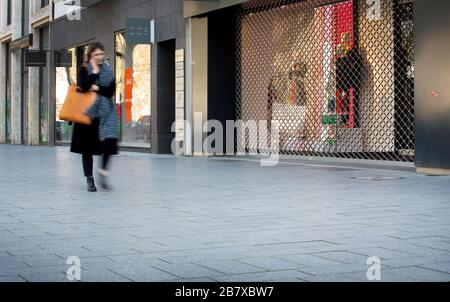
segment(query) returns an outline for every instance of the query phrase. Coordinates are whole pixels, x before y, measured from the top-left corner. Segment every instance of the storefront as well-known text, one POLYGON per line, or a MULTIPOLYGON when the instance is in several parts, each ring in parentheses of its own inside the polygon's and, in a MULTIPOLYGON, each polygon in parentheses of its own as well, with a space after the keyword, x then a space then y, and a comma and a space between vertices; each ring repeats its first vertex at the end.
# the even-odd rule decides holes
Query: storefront
MULTIPOLYGON (((128 147, 135 147, 150 148, 150 142, 151 82, 151 45, 135 45, 127 46, 123 32, 114 34, 115 43, 114 62, 108 57, 107 65, 114 69, 116 80, 116 90, 115 99, 116 105, 119 115, 119 140, 122 145, 128 147)), ((72 125, 59 119, 59 114, 63 105, 69 86, 77 84, 77 70, 86 60, 86 55, 88 48, 88 44, 58 51, 58 58, 56 65, 56 143, 67 143, 71 141, 72 133, 72 125)))
POLYGON ((413 132, 413 112, 414 96, 413 77, 414 65, 412 19, 412 1, 382 1, 373 13, 364 1, 350 1, 310 1, 294 2, 262 9, 250 3, 240 11, 238 19, 238 76, 240 83, 238 93, 238 118, 245 120, 259 120, 268 116, 268 120, 278 120, 280 124, 280 147, 285 153, 294 154, 317 155, 407 161, 412 161, 414 153, 413 132))
MULTIPOLYGON (((234 99, 234 105, 224 99, 226 106, 235 108, 235 116, 231 112, 227 118, 245 121, 278 121, 280 151, 284 154, 382 160, 413 162, 415 153, 414 130, 414 61, 413 0, 392 0, 374 1, 374 6, 360 0, 343 0, 273 1, 253 0, 229 8, 217 10, 191 18, 193 51, 192 57, 196 58, 195 48, 200 20, 205 20, 208 60, 207 64, 209 93, 206 98, 208 119, 220 115, 217 108, 226 109, 214 100, 225 94, 234 99), (222 92, 212 84, 221 78, 224 82, 233 82, 235 87, 222 92), (220 61, 234 62, 235 70, 226 66, 220 61), (226 33, 226 28, 237 28, 234 34, 226 33), (215 69, 226 70, 220 76, 215 69), (230 48, 228 52, 222 52, 221 47, 230 48)), ((248 132, 245 137, 236 136, 236 146, 245 146, 244 151, 262 152, 268 151, 257 145, 259 133, 248 132)), ((195 83, 195 71, 192 77, 195 83)))
POLYGON ((175 119, 175 52, 177 48, 184 48, 184 31, 181 0, 168 2, 160 0, 146 1, 97 1, 80 12, 81 21, 69 21, 64 15, 58 16, 52 24, 52 46, 56 50, 54 96, 56 105, 55 116, 55 143, 66 144, 71 141, 72 127, 69 123, 59 120, 59 114, 69 86, 77 83, 76 75, 79 67, 85 60, 86 47, 95 40, 104 45, 108 64, 115 74, 116 82, 116 92, 114 97, 119 118, 118 124, 121 146, 150 151, 156 153, 170 153, 172 140, 175 134, 170 129, 175 119), (131 19, 148 22, 154 34, 154 43, 129 43, 126 37, 127 21, 131 19), (93 24, 82 21, 90 18, 97 20, 93 24))

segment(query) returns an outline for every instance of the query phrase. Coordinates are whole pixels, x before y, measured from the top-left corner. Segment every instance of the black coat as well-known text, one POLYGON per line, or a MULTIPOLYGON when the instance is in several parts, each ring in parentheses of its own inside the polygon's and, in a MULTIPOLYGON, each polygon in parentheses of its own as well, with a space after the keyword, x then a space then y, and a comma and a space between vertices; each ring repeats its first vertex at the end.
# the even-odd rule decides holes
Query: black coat
POLYGON ((99 139, 99 119, 94 119, 91 125, 87 125, 75 123, 73 128, 72 141, 70 151, 74 153, 92 155, 102 155, 102 148, 101 143, 99 139))
MULTIPOLYGON (((99 119, 94 119, 91 125, 87 125, 75 123, 73 130, 70 152, 81 154, 99 155, 103 154, 102 145, 99 138, 99 119)), ((78 85, 83 92, 89 91, 90 87, 94 84, 97 79, 98 75, 92 74, 89 75, 86 66, 81 66, 79 70, 78 85)), ((115 82, 109 87, 99 87, 99 91, 98 94, 110 97, 114 94, 115 82)))

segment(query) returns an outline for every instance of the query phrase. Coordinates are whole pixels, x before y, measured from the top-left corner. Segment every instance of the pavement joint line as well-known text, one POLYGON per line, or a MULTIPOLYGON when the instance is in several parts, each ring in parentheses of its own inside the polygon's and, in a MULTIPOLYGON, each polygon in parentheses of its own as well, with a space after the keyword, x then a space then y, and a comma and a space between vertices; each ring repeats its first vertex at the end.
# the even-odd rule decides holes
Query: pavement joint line
POLYGON ((153 266, 155 265, 151 265, 148 267, 150 267, 157 270, 168 274, 178 278, 183 278, 182 276, 178 275, 175 274, 164 270, 160 268, 153 266))
POLYGON ((172 263, 161 258, 155 258, 158 260, 162 262, 166 263, 170 265, 173 265, 175 263, 172 263))
MULTIPOLYGON (((207 266, 197 262, 192 262, 192 264, 194 264, 198 266, 224 275, 228 276, 243 275, 241 274, 229 274, 214 268, 210 267, 207 266)), ((264 268, 260 268, 253 265, 246 264, 246 265, 251 266, 257 269, 262 269, 264 268)), ((236 261, 235 259, 231 259, 229 260, 237 262, 236 261)), ((267 272, 269 271, 265 271, 263 272, 267 272)))
POLYGON ((112 273, 124 278, 127 280, 129 280, 131 282, 136 282, 136 281, 119 273, 114 271, 110 269, 106 269, 112 273))
MULTIPOLYGON (((306 166, 320 168, 336 168, 346 170, 356 170, 375 171, 390 172, 390 173, 394 172, 403 173, 411 175, 411 174, 416 175, 416 171, 405 171, 385 168, 373 167, 355 167, 348 165, 331 165, 315 163, 306 163, 283 161, 278 161, 279 164, 297 166, 306 166)), ((222 159, 220 160, 235 161, 259 162, 261 160, 255 159, 233 158, 229 159, 222 159)), ((219 161, 212 158, 211 161, 219 161)))
POLYGON ((335 245, 339 245, 338 244, 327 241, 321 240, 314 240, 310 241, 306 241, 290 242, 278 242, 272 243, 258 244, 252 245, 256 247, 264 246, 268 246, 283 245, 295 244, 302 243, 307 243, 320 242, 327 243, 335 245))
MULTIPOLYGON (((427 264, 418 264, 420 265, 411 266, 413 267, 417 267, 419 268, 428 270, 437 272, 447 274, 450 276, 450 273, 446 272, 448 271, 440 270, 436 269, 427 267, 425 265, 427 264)), ((438 264, 440 263, 435 263, 438 264)))

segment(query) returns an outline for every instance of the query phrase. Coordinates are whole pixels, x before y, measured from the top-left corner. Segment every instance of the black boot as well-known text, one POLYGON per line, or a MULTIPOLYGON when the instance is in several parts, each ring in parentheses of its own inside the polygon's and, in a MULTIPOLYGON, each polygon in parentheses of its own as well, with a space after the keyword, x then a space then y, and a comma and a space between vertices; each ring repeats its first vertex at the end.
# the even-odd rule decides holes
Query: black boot
POLYGON ((87 186, 88 192, 97 192, 97 189, 95 185, 94 178, 92 177, 88 177, 87 180, 87 186))

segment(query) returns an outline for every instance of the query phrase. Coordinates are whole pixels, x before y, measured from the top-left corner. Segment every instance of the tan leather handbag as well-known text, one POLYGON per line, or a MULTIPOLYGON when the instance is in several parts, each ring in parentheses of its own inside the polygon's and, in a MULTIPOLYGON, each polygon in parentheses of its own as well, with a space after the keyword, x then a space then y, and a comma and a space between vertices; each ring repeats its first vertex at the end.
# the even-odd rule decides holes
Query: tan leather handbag
POLYGON ((86 115, 85 113, 94 103, 96 101, 97 95, 95 92, 88 92, 84 93, 77 91, 77 86, 71 85, 68 90, 68 92, 64 103, 59 116, 60 119, 66 121, 83 124, 90 125, 92 122, 91 118, 86 115))

